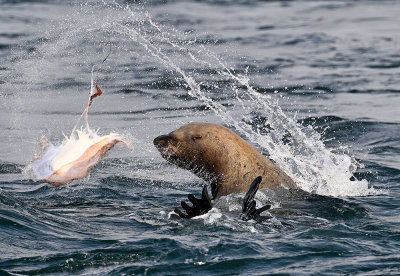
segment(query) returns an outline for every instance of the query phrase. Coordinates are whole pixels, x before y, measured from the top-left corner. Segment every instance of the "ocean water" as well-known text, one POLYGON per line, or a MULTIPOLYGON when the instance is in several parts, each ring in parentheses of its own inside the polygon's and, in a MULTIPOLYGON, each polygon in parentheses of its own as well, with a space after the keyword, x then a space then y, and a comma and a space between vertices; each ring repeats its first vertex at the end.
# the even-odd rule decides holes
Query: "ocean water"
POLYGON ((400 275, 400 31, 400 1, 66 1, 0 1, 0 274, 9 275, 43 274, 128 275, 273 275, 400 275), (305 193, 258 191, 257 204, 272 203, 271 219, 260 224, 238 220, 243 194, 233 194, 218 200, 208 214, 188 220, 170 218, 169 214, 190 192, 198 196, 205 183, 189 172, 167 163, 153 146, 152 140, 189 122, 215 122, 229 127, 251 143, 292 177, 305 193), (45 135, 56 145, 70 132, 86 104, 90 86, 92 65, 100 64, 111 48, 111 55, 95 73, 104 95, 95 99, 89 113, 90 125, 104 135, 113 131, 129 137, 135 147, 132 152, 118 144, 91 172, 89 177, 57 188, 45 183, 35 183, 23 172, 37 150, 40 138, 45 135))

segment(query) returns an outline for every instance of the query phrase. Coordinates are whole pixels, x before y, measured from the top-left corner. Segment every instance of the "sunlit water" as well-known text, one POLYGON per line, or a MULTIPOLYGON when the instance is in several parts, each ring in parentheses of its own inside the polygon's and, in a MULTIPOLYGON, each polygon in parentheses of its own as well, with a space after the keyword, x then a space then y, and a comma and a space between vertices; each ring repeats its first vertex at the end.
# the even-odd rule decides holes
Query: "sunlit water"
POLYGON ((400 203, 399 197, 400 163, 400 105, 399 3, 395 1, 290 1, 252 2, 224 1, 214 2, 180 1, 135 3, 119 1, 92 1, 82 2, 2 1, 0 5, 0 220, 0 271, 4 273, 31 274, 56 273, 115 274, 274 274, 400 274, 400 203), (220 123, 234 130, 277 163, 307 193, 296 193, 262 191, 257 196, 258 203, 272 202, 272 219, 260 224, 238 220, 243 195, 231 195, 221 199, 208 214, 191 220, 172 219, 168 215, 190 192, 198 196, 204 183, 189 172, 179 169, 163 160, 152 144, 154 138, 191 121, 220 123), (102 61, 111 45, 111 55, 97 72, 98 84, 105 93, 93 102, 89 115, 90 125, 103 135, 114 131, 128 137, 134 145, 133 153, 118 145, 92 171, 89 178, 58 188, 29 180, 22 170, 31 160, 41 136, 47 135, 52 142, 60 142, 71 130, 87 102, 92 66, 102 61))

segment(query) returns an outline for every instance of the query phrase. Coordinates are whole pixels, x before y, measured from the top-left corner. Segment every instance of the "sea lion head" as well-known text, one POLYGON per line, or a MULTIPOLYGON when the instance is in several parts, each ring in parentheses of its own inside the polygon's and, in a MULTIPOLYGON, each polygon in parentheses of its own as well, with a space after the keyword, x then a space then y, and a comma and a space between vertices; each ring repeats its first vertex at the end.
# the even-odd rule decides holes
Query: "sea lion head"
POLYGON ((160 152, 163 158, 172 163, 184 169, 190 170, 200 177, 209 180, 217 175, 219 171, 220 165, 222 159, 221 154, 221 139, 219 139, 220 131, 226 128, 217 125, 204 123, 192 123, 183 126, 180 128, 166 135, 162 135, 155 138, 153 142, 156 147, 160 152))

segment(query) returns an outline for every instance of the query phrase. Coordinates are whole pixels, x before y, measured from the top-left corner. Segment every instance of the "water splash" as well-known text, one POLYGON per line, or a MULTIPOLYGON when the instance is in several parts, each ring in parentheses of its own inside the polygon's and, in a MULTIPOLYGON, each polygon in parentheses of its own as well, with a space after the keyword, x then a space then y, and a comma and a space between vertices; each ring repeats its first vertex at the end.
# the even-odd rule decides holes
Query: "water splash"
POLYGON ((211 40, 201 39, 190 32, 183 32, 155 22, 150 14, 144 10, 133 6, 104 1, 87 4, 76 7, 79 11, 65 19, 64 29, 57 35, 44 44, 46 55, 41 57, 41 67, 52 64, 46 58, 64 50, 64 57, 76 59, 80 53, 68 53, 69 45, 79 42, 81 46, 91 48, 96 41, 110 41, 118 51, 124 52, 127 56, 150 60, 156 64, 161 65, 171 72, 176 80, 182 82, 187 95, 203 103, 219 117, 222 121, 268 153, 272 159, 306 191, 325 195, 338 196, 365 195, 377 193, 373 188, 369 188, 367 180, 354 180, 353 174, 360 165, 347 153, 345 147, 334 149, 327 148, 320 135, 310 127, 304 127, 298 124, 295 118, 285 114, 279 104, 278 98, 273 95, 259 93, 252 87, 246 70, 231 68, 225 60, 210 49, 216 45, 211 40), (265 118, 260 122, 259 117, 265 118), (89 43, 85 39, 94 43, 89 43))
MULTIPOLYGON (((249 79, 246 75, 236 74, 222 59, 202 45, 192 52, 188 46, 193 43, 175 30, 164 31, 162 26, 155 23, 147 12, 143 22, 147 23, 145 32, 139 28, 134 28, 116 23, 117 31, 127 35, 133 40, 139 42, 146 50, 152 56, 169 69, 173 70, 180 74, 185 81, 188 88, 188 94, 203 102, 212 110, 228 125, 233 127, 252 142, 259 145, 268 152, 273 160, 300 185, 303 190, 320 194, 336 196, 363 195, 374 193, 375 189, 369 188, 367 180, 350 180, 359 165, 352 157, 345 153, 334 153, 334 149, 330 149, 325 146, 320 135, 311 128, 305 128, 298 124, 295 119, 285 114, 279 105, 277 100, 268 95, 258 93, 249 83, 249 79), (180 53, 181 57, 199 67, 205 66, 210 71, 216 71, 221 78, 228 80, 231 85, 232 91, 231 96, 235 98, 241 108, 242 118, 232 115, 237 109, 228 109, 210 96, 214 90, 218 90, 218 86, 214 84, 207 90, 201 89, 201 81, 197 80, 195 75, 183 70, 166 52, 172 48, 180 53), (262 125, 258 125, 254 131, 254 119, 249 116, 249 111, 258 111, 267 119, 262 125), (262 129, 269 127, 273 130, 266 135, 261 134, 262 129), (177 37, 181 39, 180 44, 173 40, 177 37), (289 135, 290 142, 285 141, 289 135), (150 29, 151 37, 147 34, 150 29), (159 42, 154 41, 159 38, 159 42), (170 46, 165 49, 165 45, 170 46)), ((129 6, 125 8, 133 19, 136 14, 129 6)))

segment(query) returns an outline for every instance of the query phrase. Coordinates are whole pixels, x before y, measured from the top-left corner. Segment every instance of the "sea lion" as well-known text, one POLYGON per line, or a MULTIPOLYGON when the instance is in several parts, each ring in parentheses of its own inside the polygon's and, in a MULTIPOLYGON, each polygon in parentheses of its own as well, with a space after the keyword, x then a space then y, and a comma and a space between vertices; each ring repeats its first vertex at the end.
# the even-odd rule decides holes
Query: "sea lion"
POLYGON ((260 184, 260 189, 275 189, 279 187, 294 188, 298 188, 293 180, 285 173, 260 153, 252 146, 232 131, 222 126, 209 123, 190 123, 166 135, 157 136, 154 140, 154 144, 164 158, 170 162, 180 167, 191 171, 201 178, 210 183, 212 195, 215 199, 231 193, 243 193, 248 191, 250 183, 258 176, 262 176, 262 181, 260 184))

